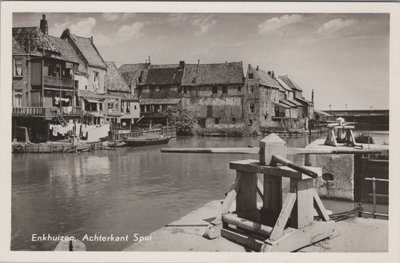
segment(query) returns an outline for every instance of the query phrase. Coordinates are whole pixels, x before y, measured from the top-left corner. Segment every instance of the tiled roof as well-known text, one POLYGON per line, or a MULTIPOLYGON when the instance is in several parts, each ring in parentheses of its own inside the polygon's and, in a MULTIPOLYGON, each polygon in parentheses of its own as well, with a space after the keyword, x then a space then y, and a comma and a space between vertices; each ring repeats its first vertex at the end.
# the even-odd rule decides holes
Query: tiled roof
POLYGON ((88 90, 78 90, 78 96, 85 98, 92 99, 97 99, 102 100, 100 99, 105 99, 107 98, 107 94, 101 94, 92 92, 88 90))
POLYGON ((134 95, 130 93, 120 92, 109 92, 109 94, 120 98, 126 100, 135 101, 139 101, 139 99, 134 95))
POLYGON ((162 104, 167 105, 174 105, 178 104, 181 100, 182 99, 141 99, 140 102, 141 105, 147 105, 151 104, 160 105, 162 104))
POLYGON ((121 74, 129 86, 133 82, 131 81, 135 81, 139 80, 139 76, 141 75, 141 82, 137 84, 141 84, 145 82, 150 64, 148 63, 140 63, 136 64, 125 64, 121 66, 118 70, 121 74))
POLYGON ((92 42, 90 38, 86 38, 78 36, 71 34, 69 34, 70 39, 72 40, 80 51, 87 61, 89 65, 104 68, 106 68, 106 65, 103 59, 95 46, 92 42))
POLYGON ((286 75, 282 76, 277 77, 280 79, 287 85, 292 89, 295 90, 302 91, 302 88, 299 86, 294 82, 286 75))
POLYGON ((60 53, 62 58, 68 61, 78 63, 82 63, 82 62, 79 58, 70 44, 66 39, 62 39, 55 37, 47 35, 46 37, 50 40, 53 45, 58 49, 60 53))
POLYGON ((48 37, 48 35, 46 35, 37 27, 14 27, 12 30, 12 36, 15 41, 19 43, 20 46, 28 48, 29 45, 30 51, 33 52, 38 51, 38 49, 42 50, 44 49, 51 52, 57 53, 61 52, 57 48, 48 37))
POLYGON ((125 92, 130 93, 130 90, 128 86, 123 78, 119 72, 114 62, 110 62, 108 61, 106 62, 105 62, 107 66, 107 72, 104 78, 104 82, 106 90, 109 91, 114 91, 125 92))
POLYGON ((23 54, 27 52, 25 51, 23 46, 18 43, 19 42, 15 40, 13 36, 12 41, 12 53, 15 54, 23 54))
POLYGON ((300 102, 300 103, 304 103, 310 105, 314 104, 312 102, 307 100, 303 98, 299 98, 297 97, 294 99, 300 102))
POLYGON ((302 107, 303 105, 297 101, 296 100, 292 100, 288 99, 287 101, 288 101, 294 105, 298 107, 302 107))
POLYGON ((261 85, 267 86, 269 87, 281 89, 281 88, 278 82, 267 73, 268 72, 260 68, 258 70, 249 65, 248 70, 248 71, 253 72, 254 76, 255 79, 256 77, 259 81, 261 85))
POLYGON ((178 66, 179 65, 164 66, 160 67, 159 65, 153 66, 155 65, 151 65, 148 71, 146 80, 145 81, 145 85, 166 85, 181 84, 183 72, 183 69, 178 66))
POLYGON ((182 85, 187 86, 212 85, 215 84, 243 84, 243 80, 244 78, 242 62, 232 62, 228 63, 206 64, 186 64, 182 80, 182 85))
POLYGON ((278 82, 282 87, 283 89, 289 92, 293 92, 293 91, 283 80, 278 77, 277 79, 276 77, 276 81, 278 81, 278 82))

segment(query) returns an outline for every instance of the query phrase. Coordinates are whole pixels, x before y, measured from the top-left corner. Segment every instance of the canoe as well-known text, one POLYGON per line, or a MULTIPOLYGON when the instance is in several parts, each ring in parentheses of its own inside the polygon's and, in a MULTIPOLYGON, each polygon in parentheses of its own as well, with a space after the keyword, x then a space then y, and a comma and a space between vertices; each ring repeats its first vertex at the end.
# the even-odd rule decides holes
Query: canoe
POLYGON ((158 145, 163 144, 167 144, 172 137, 170 136, 157 135, 155 136, 144 135, 144 136, 133 137, 129 137, 125 139, 126 145, 132 147, 143 146, 158 145))

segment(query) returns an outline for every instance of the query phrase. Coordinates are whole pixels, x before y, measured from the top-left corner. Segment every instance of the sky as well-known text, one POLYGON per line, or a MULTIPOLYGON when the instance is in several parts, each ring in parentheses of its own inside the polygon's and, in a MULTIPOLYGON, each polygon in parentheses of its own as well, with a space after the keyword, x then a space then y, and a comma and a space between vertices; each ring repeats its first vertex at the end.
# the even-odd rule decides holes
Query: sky
MULTIPOLYGON (((235 13, 108 13, 46 13, 50 35, 59 36, 65 28, 69 28, 73 34, 86 37, 94 36, 94 42, 105 61, 114 61, 119 66, 126 63, 144 63, 150 55, 151 64, 177 64, 181 59, 188 63, 219 63, 237 61, 242 61, 245 74, 248 65, 257 66, 268 71, 273 70, 276 75, 286 75, 303 88, 303 95, 310 100, 313 88, 316 108, 323 110, 355 109, 389 109, 389 14, 353 14, 249 13, 245 14, 235 13)), ((13 26, 39 26, 42 13, 13 13, 13 26)))

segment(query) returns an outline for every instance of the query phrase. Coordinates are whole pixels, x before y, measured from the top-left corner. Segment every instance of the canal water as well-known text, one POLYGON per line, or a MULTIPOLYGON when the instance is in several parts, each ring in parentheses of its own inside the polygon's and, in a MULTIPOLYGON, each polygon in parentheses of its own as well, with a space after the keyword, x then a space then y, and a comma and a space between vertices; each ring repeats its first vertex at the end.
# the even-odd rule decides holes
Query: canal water
MULTIPOLYGON (((242 154, 194 154, 160 153, 160 147, 152 146, 137 148, 124 148, 76 154, 63 153, 49 154, 13 154, 12 159, 12 227, 11 250, 53 250, 58 242, 32 242, 32 234, 75 236, 80 239, 86 234, 91 235, 99 234, 105 236, 112 234, 121 236, 146 235, 177 219, 212 200, 222 199, 235 177, 234 172, 228 168, 229 161, 259 157, 242 154)), ((246 147, 250 145, 258 146, 259 137, 237 138, 195 137, 179 138, 170 141, 167 147, 246 147)), ((120 251, 134 242, 86 242, 87 250, 98 251, 120 251)), ((319 135, 285 139, 289 147, 303 147, 313 140, 317 139, 319 135)), ((353 207, 353 202, 343 205, 330 202, 335 209, 353 207)), ((301 159, 293 160, 302 163, 301 159)))

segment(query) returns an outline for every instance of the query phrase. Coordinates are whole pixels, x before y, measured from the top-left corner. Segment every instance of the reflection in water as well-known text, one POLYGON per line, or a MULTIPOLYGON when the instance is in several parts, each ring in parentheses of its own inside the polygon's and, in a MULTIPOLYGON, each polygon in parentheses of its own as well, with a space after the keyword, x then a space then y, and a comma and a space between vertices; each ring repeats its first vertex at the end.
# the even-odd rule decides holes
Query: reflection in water
MULTIPOLYGON (((49 234, 73 235, 78 238, 95 233, 121 235, 138 233, 145 235, 182 216, 212 200, 221 199, 234 179, 234 172, 229 169, 229 161, 259 157, 242 154, 231 155, 227 154, 214 155, 208 154, 160 154, 160 147, 144 147, 140 148, 123 148, 112 151, 100 151, 78 154, 14 154, 12 160, 12 242, 11 246, 13 250, 49 250, 54 249, 56 242, 31 242, 31 234, 49 234)), ((171 140, 168 147, 245 147, 249 145, 258 146, 259 138, 225 138, 189 137, 171 140)), ((121 250, 131 244, 123 242, 86 242, 87 250, 121 250)), ((309 143, 309 137, 286 139, 289 147, 303 147, 309 143)), ((301 157, 296 156, 295 162, 303 163, 301 157)))

